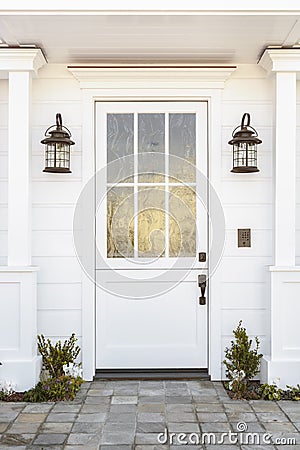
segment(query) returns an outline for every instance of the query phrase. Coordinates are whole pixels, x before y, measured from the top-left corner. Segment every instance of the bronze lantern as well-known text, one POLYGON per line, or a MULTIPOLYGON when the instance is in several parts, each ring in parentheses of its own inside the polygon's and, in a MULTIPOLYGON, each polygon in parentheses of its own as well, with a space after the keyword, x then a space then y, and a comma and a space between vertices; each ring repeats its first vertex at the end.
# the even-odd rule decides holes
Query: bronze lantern
POLYGON ((43 172, 58 173, 71 173, 70 166, 70 146, 76 144, 71 139, 71 133, 66 127, 62 125, 62 117, 59 112, 56 116, 56 125, 53 125, 46 130, 45 135, 46 137, 40 142, 45 145, 45 167, 43 172), (55 128, 51 131, 48 131, 53 128, 55 128))
POLYGON ((241 125, 236 128, 235 129, 232 134, 232 139, 227 143, 233 146, 233 167, 231 172, 238 173, 246 173, 259 172, 259 169, 257 167, 257 145, 263 142, 259 138, 256 130, 250 126, 250 113, 245 113, 242 118, 241 125))

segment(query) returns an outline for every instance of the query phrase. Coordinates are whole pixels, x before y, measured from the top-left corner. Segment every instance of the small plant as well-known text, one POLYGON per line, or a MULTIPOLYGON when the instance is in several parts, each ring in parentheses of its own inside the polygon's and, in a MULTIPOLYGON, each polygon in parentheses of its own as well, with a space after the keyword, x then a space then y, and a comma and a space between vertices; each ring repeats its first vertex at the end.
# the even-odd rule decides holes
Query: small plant
POLYGON ((289 385, 285 386, 287 387, 287 390, 285 391, 288 398, 295 401, 300 401, 300 384, 296 384, 298 385, 294 387, 289 385))
POLYGON ((43 368, 48 372, 50 377, 57 378, 61 377, 64 373, 63 365, 73 364, 75 361, 80 351, 80 347, 76 343, 77 339, 73 333, 70 338, 65 340, 63 344, 60 340, 54 345, 52 344, 50 339, 45 339, 44 335, 38 335, 38 349, 43 359, 43 368))
POLYGON ((283 392, 283 390, 278 387, 276 383, 270 384, 269 384, 266 383, 261 386, 261 397, 266 400, 272 400, 277 401, 281 400, 283 392))
POLYGON ((237 327, 233 332, 236 341, 231 341, 231 347, 225 349, 225 360, 223 361, 226 367, 226 375, 229 380, 228 388, 235 393, 236 398, 243 398, 246 392, 248 382, 259 373, 260 360, 263 355, 258 352, 260 343, 257 337, 255 337, 256 346, 252 349, 252 341, 248 336, 245 328, 242 327, 242 321, 240 321, 237 327))
POLYGON ((61 401, 66 400, 73 400, 80 387, 83 382, 82 378, 79 377, 75 378, 71 376, 66 376, 62 375, 62 376, 55 378, 49 378, 45 380, 40 382, 32 389, 28 391, 24 394, 23 400, 29 402, 61 401))

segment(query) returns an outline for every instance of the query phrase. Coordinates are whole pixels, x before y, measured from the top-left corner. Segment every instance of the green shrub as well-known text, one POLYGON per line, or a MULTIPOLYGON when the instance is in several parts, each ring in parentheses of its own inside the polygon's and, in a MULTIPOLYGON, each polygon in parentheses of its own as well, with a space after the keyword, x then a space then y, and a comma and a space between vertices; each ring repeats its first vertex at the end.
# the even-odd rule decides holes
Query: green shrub
POLYGON ((266 383, 262 385, 261 386, 261 397, 266 400, 272 400, 276 401, 281 400, 283 392, 282 389, 281 389, 274 383, 270 385, 266 383))
POLYGON ((228 388, 236 394, 237 398, 243 398, 246 391, 248 382, 259 373, 260 360, 263 355, 258 353, 260 343, 257 337, 255 337, 256 346, 252 349, 252 341, 248 336, 245 328, 242 327, 242 321, 240 321, 237 327, 233 332, 236 341, 231 341, 231 347, 225 349, 225 359, 223 362, 226 367, 226 375, 229 380, 228 388))
POLYGON ((38 335, 38 349, 43 359, 43 368, 49 373, 50 377, 56 378, 61 377, 64 373, 63 366, 69 364, 74 363, 80 351, 80 346, 75 345, 77 340, 74 333, 73 333, 70 338, 65 340, 63 344, 60 340, 54 345, 52 344, 50 339, 45 339, 44 335, 38 335))
POLYGON ((45 380, 38 383, 35 388, 31 389, 24 394, 24 401, 31 402, 60 401, 65 400, 73 400, 75 397, 83 381, 80 377, 76 378, 69 376, 63 376, 65 375, 55 378, 49 378, 45 380))

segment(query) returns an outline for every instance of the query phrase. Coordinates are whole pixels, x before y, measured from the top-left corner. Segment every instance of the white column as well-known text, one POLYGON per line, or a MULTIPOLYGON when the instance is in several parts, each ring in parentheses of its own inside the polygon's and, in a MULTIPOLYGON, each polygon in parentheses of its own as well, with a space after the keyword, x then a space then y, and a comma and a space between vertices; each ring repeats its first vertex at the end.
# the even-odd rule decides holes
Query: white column
POLYGON ((271 383, 276 378, 280 377, 280 387, 284 388, 288 385, 295 385, 299 383, 300 363, 300 347, 298 318, 300 314, 299 288, 300 284, 300 267, 295 267, 296 177, 296 77, 300 70, 300 50, 294 49, 265 50, 260 63, 269 74, 275 73, 276 82, 275 95, 275 140, 274 157, 275 161, 274 180, 274 266, 270 268, 270 320, 271 330, 269 355, 263 357, 261 365, 261 381, 271 383))
POLYGON ((276 72, 276 126, 275 153, 275 202, 274 206, 275 210, 275 266, 295 266, 295 233, 296 199, 296 72, 276 72))
POLYGON ((37 355, 37 267, 31 267, 31 218, 30 177, 31 147, 30 137, 31 133, 30 120, 31 90, 31 78, 46 61, 39 49, 0 48, 0 72, 2 77, 8 77, 9 81, 8 106, 8 225, 8 267, 0 266, 0 308, 5 318, 0 329, 0 360, 2 364, 0 371, 0 380, 12 380, 16 385, 18 391, 26 390, 38 383, 41 364, 41 357, 37 355))
POLYGON ((31 74, 28 70, 23 72, 9 72, 9 110, 8 133, 8 266, 27 266, 31 265, 31 220, 30 171, 30 116, 31 94, 31 74))

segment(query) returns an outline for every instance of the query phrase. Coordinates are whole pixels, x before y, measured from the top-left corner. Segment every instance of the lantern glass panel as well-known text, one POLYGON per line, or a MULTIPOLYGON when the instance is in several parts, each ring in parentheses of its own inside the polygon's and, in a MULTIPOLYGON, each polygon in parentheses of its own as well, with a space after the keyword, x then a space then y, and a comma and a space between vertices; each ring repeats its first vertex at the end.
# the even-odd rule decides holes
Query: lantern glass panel
POLYGON ((248 166, 252 166, 256 167, 257 165, 257 147, 256 143, 249 143, 248 146, 248 166))
POLYGON ((247 144, 241 142, 234 145, 234 166, 237 167, 241 167, 246 165, 247 149, 247 144))
POLYGON ((69 144, 63 143, 56 143, 56 167, 63 168, 69 168, 69 162, 70 160, 69 156, 70 148, 69 144))
POLYGON ((46 167, 55 167, 55 145, 54 143, 50 143, 46 145, 46 154, 45 152, 46 160, 46 167))

